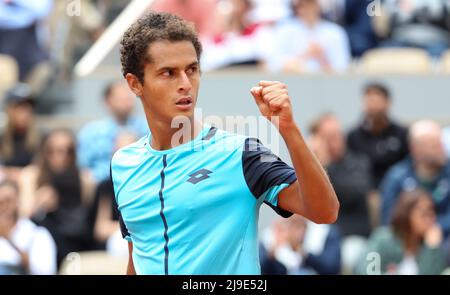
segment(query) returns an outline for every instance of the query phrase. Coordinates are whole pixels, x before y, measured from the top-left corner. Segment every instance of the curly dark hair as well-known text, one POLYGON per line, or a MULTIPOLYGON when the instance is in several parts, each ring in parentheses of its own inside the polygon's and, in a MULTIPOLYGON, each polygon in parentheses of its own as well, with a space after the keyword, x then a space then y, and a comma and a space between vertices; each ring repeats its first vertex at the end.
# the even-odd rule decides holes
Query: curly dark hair
POLYGON ((146 53, 152 42, 168 40, 172 42, 183 41, 189 41, 193 43, 199 61, 202 51, 202 46, 198 38, 194 25, 173 14, 150 12, 138 19, 125 33, 120 44, 120 50, 122 69, 122 73, 124 77, 129 73, 133 74, 138 78, 141 83, 144 83, 144 65, 151 62, 151 57, 146 53))

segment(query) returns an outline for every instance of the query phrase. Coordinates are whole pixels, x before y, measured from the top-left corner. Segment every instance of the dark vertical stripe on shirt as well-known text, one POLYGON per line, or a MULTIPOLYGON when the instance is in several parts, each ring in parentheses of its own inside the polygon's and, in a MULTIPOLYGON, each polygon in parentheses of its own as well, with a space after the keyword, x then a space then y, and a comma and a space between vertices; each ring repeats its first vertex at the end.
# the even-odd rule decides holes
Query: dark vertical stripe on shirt
POLYGON ((161 178, 161 188, 159 192, 159 196, 161 205, 161 208, 160 215, 163 221, 165 230, 164 229, 165 246, 164 244, 165 256, 164 263, 165 275, 168 275, 168 259, 169 255, 168 244, 169 240, 168 235, 168 227, 166 219, 164 213, 164 202, 163 193, 165 178, 164 169, 166 168, 167 164, 166 159, 166 155, 164 155, 163 158, 163 169, 162 169, 160 174, 161 178))

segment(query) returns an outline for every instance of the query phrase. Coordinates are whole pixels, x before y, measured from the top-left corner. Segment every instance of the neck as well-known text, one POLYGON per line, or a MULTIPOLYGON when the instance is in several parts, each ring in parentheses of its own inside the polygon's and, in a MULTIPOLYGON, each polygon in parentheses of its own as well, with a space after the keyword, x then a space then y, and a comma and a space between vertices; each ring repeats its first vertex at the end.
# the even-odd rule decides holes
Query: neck
POLYGON ((387 117, 378 117, 376 118, 368 118, 367 121, 369 125, 369 128, 372 133, 378 134, 385 130, 389 125, 389 121, 387 117))
POLYGON ((116 122, 120 125, 126 125, 127 122, 129 117, 124 117, 116 116, 114 117, 116 122))
POLYGON ((419 163, 417 163, 416 166, 416 173, 419 178, 423 180, 430 181, 434 179, 438 174, 439 173, 439 169, 436 167, 432 167, 432 166, 419 163))
POLYGON ((412 254, 416 253, 418 249, 420 246, 421 241, 420 238, 414 235, 412 235, 408 237, 405 242, 405 248, 406 252, 412 254))
POLYGON ((150 121, 148 122, 151 133, 151 139, 150 146, 155 150, 165 150, 173 148, 191 141, 201 132, 202 126, 201 122, 197 121, 193 118, 190 118, 186 124, 182 124, 181 127, 174 128, 169 124, 165 122, 150 121))
POLYGON ((310 28, 311 28, 315 27, 320 20, 319 18, 311 17, 303 17, 305 18, 301 18, 301 19, 306 25, 307 26, 310 28))

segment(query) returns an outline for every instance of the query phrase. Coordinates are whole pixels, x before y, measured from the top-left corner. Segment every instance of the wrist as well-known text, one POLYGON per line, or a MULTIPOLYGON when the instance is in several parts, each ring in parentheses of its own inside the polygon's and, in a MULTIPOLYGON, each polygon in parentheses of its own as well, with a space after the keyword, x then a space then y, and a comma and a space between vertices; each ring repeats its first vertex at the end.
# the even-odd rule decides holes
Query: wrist
POLYGON ((284 139, 286 141, 292 138, 293 135, 301 135, 301 132, 295 121, 292 120, 291 122, 280 124, 278 129, 281 135, 284 139))

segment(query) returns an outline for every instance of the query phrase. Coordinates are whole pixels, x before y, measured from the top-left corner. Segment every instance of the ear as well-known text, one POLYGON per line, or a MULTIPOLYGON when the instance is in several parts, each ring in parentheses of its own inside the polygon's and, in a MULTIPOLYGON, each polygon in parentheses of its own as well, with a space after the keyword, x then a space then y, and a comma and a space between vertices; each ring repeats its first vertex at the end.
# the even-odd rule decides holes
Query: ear
POLYGON ((138 77, 133 74, 129 73, 125 75, 125 77, 129 87, 132 91, 137 97, 142 97, 143 93, 143 86, 138 77))

